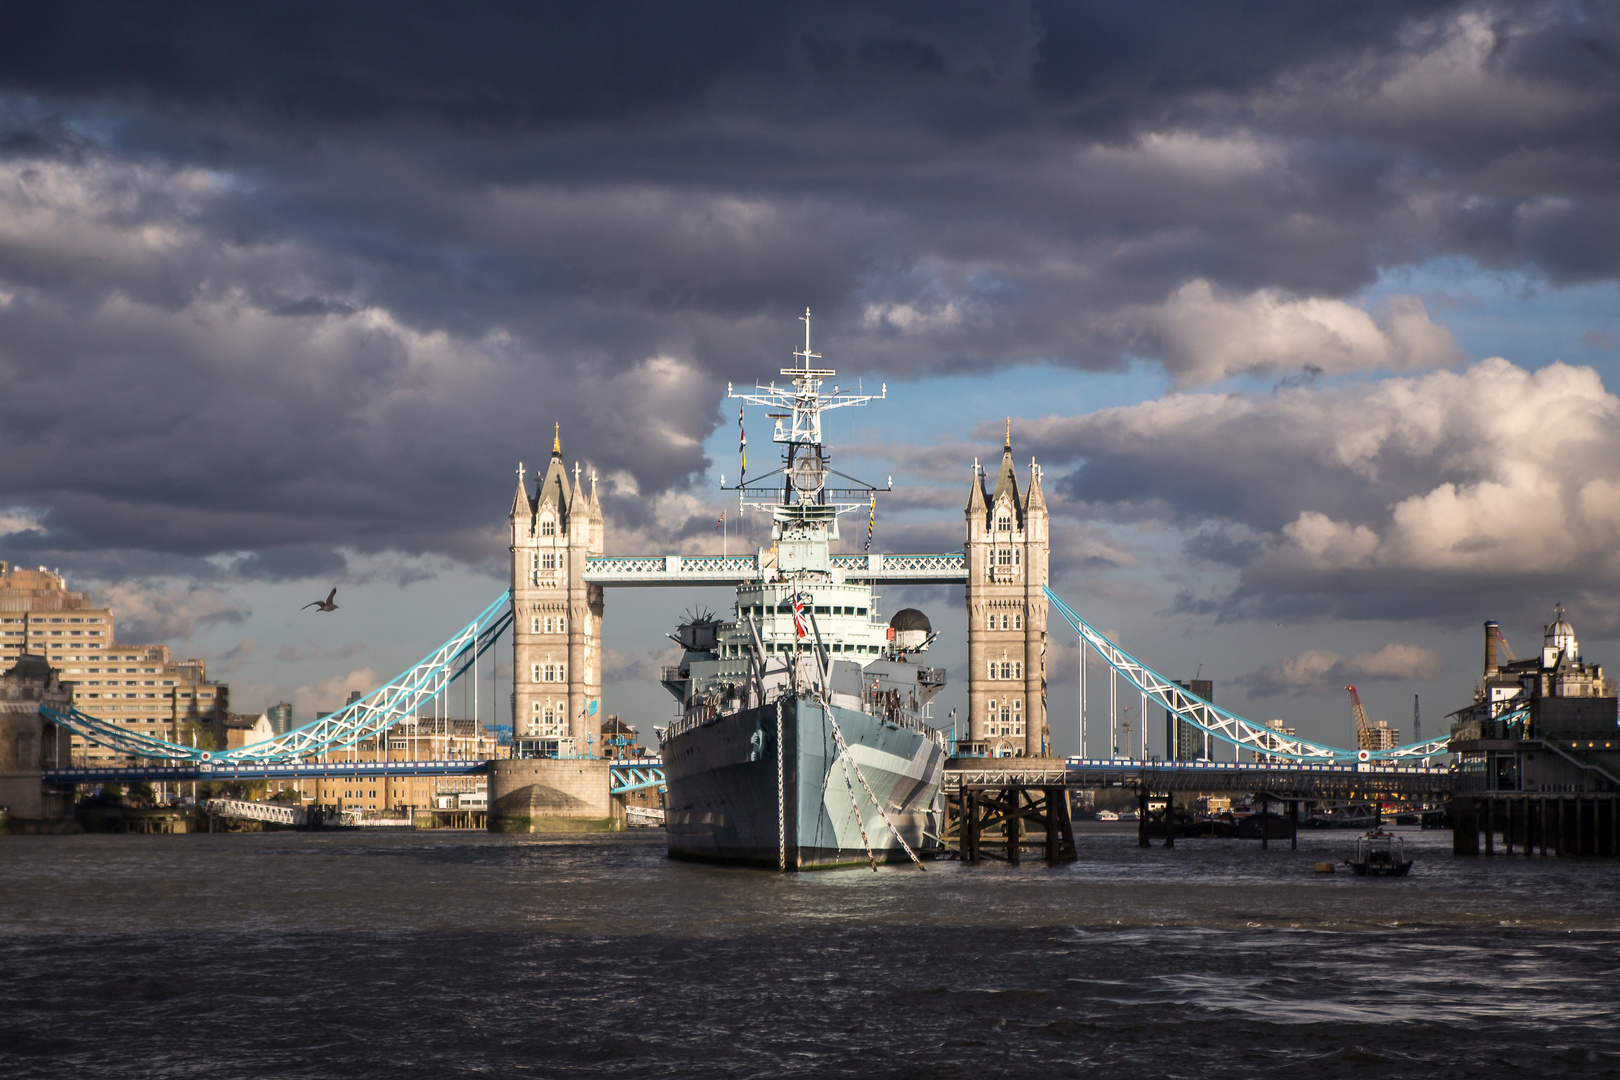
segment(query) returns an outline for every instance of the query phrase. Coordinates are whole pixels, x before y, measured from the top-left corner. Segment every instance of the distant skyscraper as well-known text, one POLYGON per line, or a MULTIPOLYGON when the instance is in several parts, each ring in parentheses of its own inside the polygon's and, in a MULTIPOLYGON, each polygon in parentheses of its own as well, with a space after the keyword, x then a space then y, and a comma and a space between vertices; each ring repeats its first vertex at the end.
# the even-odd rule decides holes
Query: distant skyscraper
MULTIPOLYGON (((1167 759, 1175 761, 1206 760, 1210 758, 1208 736, 1203 730, 1166 710, 1166 723, 1167 759)), ((1177 685, 1213 705, 1213 680, 1194 679, 1190 680, 1175 680, 1177 685)))
POLYGON ((265 710, 267 715, 276 734, 284 734, 292 728, 293 706, 286 702, 279 702, 265 710))

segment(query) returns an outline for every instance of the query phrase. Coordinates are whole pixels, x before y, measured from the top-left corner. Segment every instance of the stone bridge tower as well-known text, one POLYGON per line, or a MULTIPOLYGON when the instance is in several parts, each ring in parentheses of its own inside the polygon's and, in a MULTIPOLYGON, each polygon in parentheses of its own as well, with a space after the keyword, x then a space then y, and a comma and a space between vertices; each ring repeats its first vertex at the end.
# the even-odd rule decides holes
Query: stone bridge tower
POLYGON ((548 467, 531 496, 519 465, 519 482, 510 513, 511 530, 514 673, 514 750, 518 756, 595 756, 600 752, 595 735, 600 724, 602 588, 583 582, 586 557, 603 554, 604 525, 593 476, 587 495, 576 463, 571 486, 562 456, 559 425, 548 467))
POLYGON ((1043 756, 1051 753, 1046 714, 1046 628, 1048 605, 1041 588, 1048 583, 1049 519, 1036 463, 1031 461, 1028 492, 1021 497, 1010 447, 1010 425, 994 490, 986 494, 983 471, 976 462, 966 512, 968 646, 969 740, 996 754, 1043 756))

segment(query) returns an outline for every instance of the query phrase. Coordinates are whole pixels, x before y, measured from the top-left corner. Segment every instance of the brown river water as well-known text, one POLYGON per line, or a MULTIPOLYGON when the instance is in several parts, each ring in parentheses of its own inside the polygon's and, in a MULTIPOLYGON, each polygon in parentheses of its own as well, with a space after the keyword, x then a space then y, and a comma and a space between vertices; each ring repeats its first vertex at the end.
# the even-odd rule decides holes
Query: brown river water
POLYGON ((1401 830, 1417 863, 1404 881, 1316 875, 1311 864, 1345 854, 1350 833, 1302 833, 1299 852, 1248 840, 1192 840, 1141 850, 1130 826, 1080 825, 1080 860, 1056 867, 954 864, 785 876, 682 864, 665 858, 661 831, 588 840, 457 833, 283 833, 171 836, 0 837, 0 1077, 233 1078, 670 1077, 1479 1077, 1620 1076, 1620 860, 1453 858, 1448 833, 1401 830))

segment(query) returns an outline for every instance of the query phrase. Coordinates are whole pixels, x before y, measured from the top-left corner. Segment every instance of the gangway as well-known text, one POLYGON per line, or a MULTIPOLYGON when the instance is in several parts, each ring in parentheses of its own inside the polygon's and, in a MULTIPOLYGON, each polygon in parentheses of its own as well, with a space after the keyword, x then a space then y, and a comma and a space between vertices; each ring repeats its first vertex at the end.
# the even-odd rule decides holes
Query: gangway
POLYGON ((302 807, 235 799, 212 799, 202 803, 202 809, 211 816, 289 825, 304 825, 307 820, 307 813, 302 807))

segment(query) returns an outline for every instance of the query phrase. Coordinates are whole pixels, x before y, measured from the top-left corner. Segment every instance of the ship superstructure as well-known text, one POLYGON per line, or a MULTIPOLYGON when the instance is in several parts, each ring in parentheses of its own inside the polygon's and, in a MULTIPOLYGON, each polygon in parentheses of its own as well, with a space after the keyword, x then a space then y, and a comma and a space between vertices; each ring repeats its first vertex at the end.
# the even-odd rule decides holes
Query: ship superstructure
POLYGON ((944 687, 945 672, 919 662, 934 636, 925 615, 909 608, 884 621, 870 585, 846 580, 829 555, 843 515, 870 506, 878 489, 835 470, 822 440, 821 413, 886 397, 823 387, 837 372, 815 365, 807 310, 805 347, 781 373, 792 381, 729 394, 767 409, 782 456, 781 467, 733 488, 743 505, 770 511, 772 548, 761 556, 764 579, 738 587, 733 618, 688 618, 674 636, 684 650, 680 663, 663 671, 663 683, 679 701, 680 716, 662 733, 670 851, 676 856, 804 869, 904 859, 930 844, 945 753, 944 736, 927 724, 929 701, 944 687))

